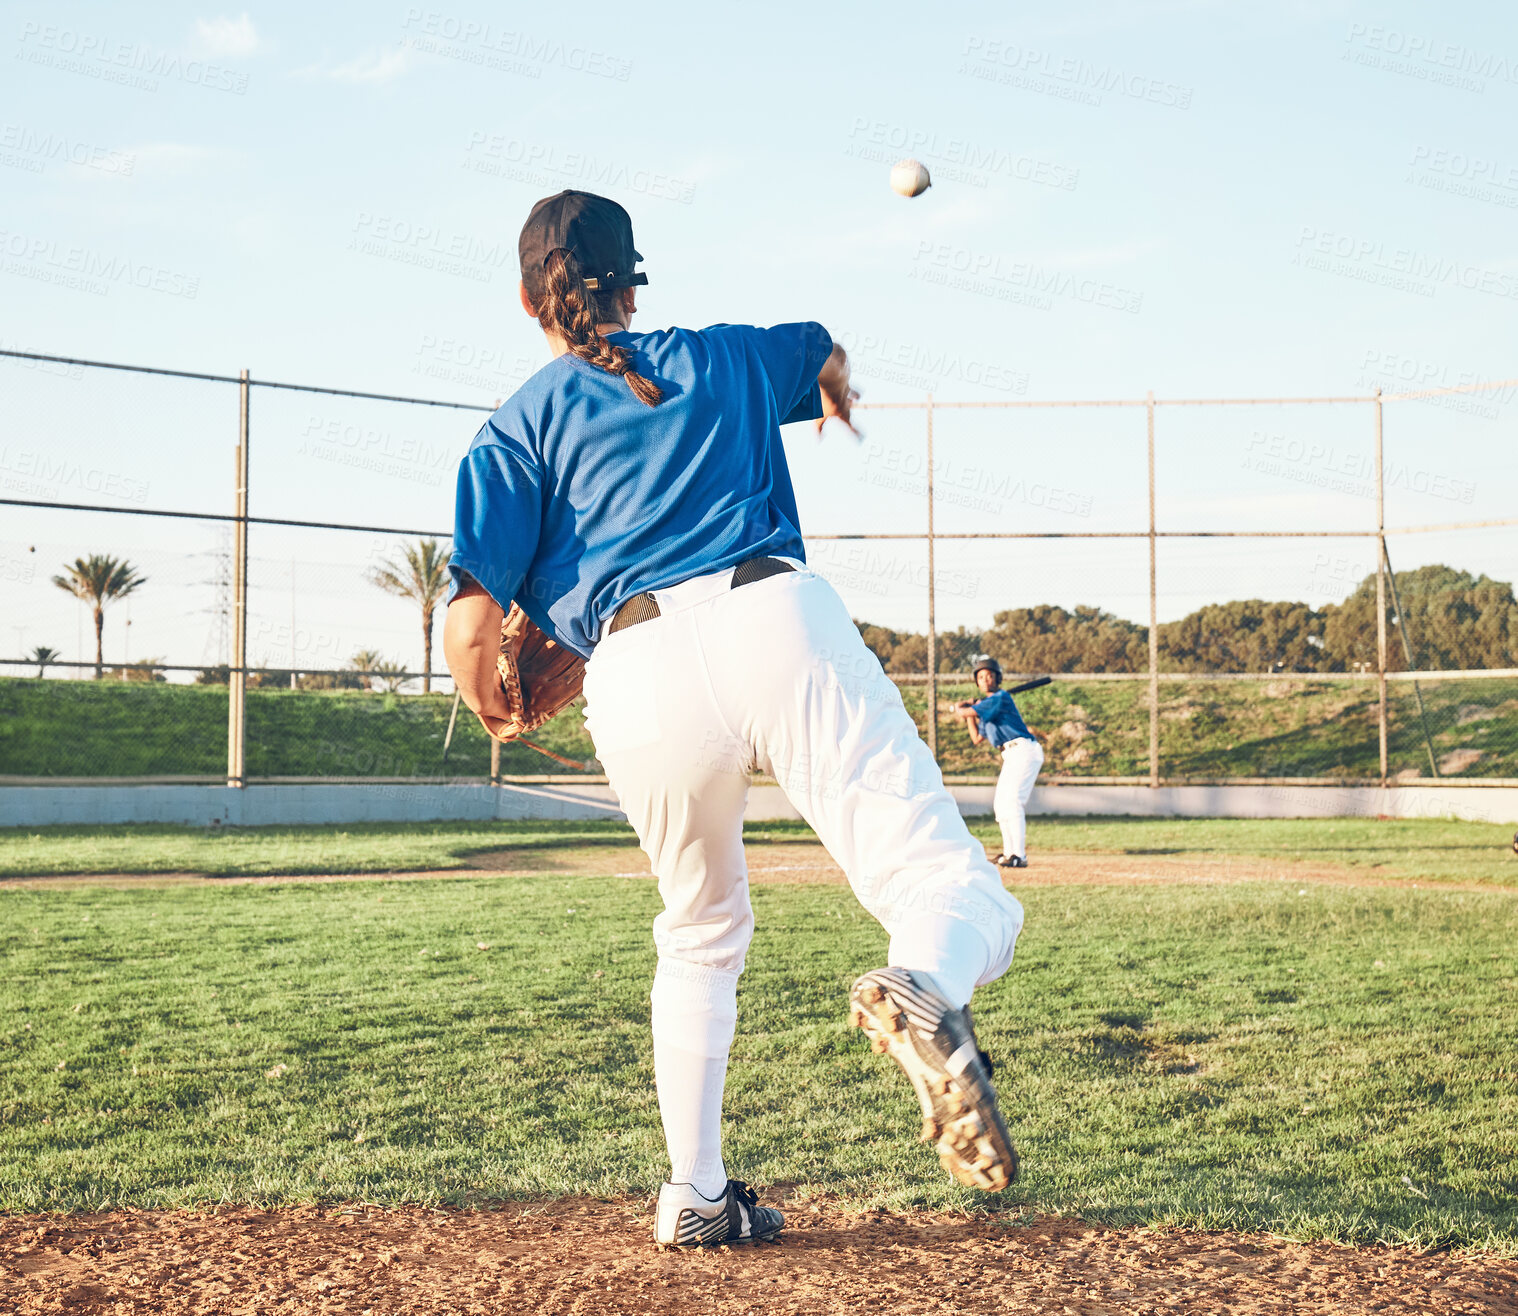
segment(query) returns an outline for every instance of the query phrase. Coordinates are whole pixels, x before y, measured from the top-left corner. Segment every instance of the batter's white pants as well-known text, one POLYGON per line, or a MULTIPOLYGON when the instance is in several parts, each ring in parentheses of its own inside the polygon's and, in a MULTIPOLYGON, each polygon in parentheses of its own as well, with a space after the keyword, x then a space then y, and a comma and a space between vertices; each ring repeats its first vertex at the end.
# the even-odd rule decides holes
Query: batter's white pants
POLYGON ((1043 747, 1035 739, 1020 737, 1004 745, 1002 753, 1003 760, 993 799, 993 812, 1002 834, 1002 854, 1026 858, 1026 813, 1025 808, 1045 758, 1043 747))
POLYGON ((585 671, 586 723, 613 790, 648 856, 665 906, 653 925, 659 964, 652 995, 656 1074, 674 1182, 693 1182, 703 1191, 720 1190, 720 1104, 738 980, 753 929, 741 830, 750 774, 756 768, 772 775, 841 867, 858 899, 890 934, 888 964, 931 972, 955 1005, 966 1003, 974 987, 999 977, 1009 966, 1024 914, 966 826, 914 724, 832 587, 804 568, 730 590, 731 569, 655 592, 662 615, 608 636, 596 648, 585 671))

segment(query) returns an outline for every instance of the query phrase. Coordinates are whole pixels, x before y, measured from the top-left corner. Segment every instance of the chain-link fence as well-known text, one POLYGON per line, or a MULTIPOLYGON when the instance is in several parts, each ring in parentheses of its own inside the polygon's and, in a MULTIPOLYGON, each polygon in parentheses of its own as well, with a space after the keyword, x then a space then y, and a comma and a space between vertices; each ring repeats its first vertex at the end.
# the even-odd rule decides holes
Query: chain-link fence
MULTIPOLYGON (((1436 781, 1476 785, 1518 781, 1518 553, 1491 452, 1513 451, 1510 380, 1445 390, 1323 398, 882 404, 864 411, 859 446, 788 437, 811 564, 839 588, 951 779, 992 776, 995 759, 970 744, 952 706, 970 695, 969 657, 987 650, 1015 677, 1056 677, 1018 701, 1046 747, 1045 781, 1117 783, 1436 781)), ((517 745, 496 751, 454 694, 432 637, 441 611, 455 463, 490 404, 391 397, 248 378, 165 371, 0 351, 0 612, 0 783, 517 780, 598 768, 576 707, 539 736, 558 762, 517 745)))

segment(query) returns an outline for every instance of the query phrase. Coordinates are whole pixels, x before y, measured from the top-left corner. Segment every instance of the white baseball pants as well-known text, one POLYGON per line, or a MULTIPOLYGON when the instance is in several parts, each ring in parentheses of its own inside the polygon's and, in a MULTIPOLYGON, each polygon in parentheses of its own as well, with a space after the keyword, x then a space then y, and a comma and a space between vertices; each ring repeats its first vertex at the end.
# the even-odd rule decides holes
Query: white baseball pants
POLYGON ((804 568, 730 590, 731 569, 654 592, 662 615, 608 636, 598 645, 585 671, 586 723, 614 791, 650 860, 665 907, 653 926, 659 962, 652 994, 655 1067, 673 1178, 712 1196, 725 1182, 720 1146, 721 1093, 736 1016, 736 986, 753 929, 741 827, 751 771, 771 774, 843 870, 858 899, 890 934, 889 965, 930 971, 956 1006, 1007 970, 1022 923, 1022 909, 970 834, 910 716, 830 585, 804 568))
POLYGON ((1043 747, 1034 738, 1018 737, 1003 747, 1003 760, 993 799, 993 812, 1002 834, 1002 854, 1026 858, 1026 806, 1045 758, 1043 747))

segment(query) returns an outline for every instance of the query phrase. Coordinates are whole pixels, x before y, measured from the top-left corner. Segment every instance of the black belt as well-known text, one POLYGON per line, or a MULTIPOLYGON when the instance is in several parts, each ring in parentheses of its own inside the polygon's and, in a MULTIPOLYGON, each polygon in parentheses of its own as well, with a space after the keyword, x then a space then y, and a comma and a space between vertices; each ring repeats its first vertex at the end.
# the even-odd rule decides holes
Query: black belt
MULTIPOLYGON (((645 592, 628 599, 615 613, 605 633, 609 634, 658 617, 662 614, 653 593, 645 592)), ((772 557, 760 556, 743 561, 734 568, 730 588, 735 588, 796 569, 790 564, 772 557)))

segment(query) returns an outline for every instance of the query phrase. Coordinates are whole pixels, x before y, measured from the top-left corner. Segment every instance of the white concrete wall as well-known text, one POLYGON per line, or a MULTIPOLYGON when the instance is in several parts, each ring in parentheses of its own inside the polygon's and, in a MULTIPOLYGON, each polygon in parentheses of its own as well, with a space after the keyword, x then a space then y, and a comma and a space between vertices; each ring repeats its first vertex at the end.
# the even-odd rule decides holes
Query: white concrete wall
MULTIPOLYGON (((67 823, 103 825, 149 822, 210 826, 454 820, 623 818, 609 786, 568 783, 548 785, 275 785, 234 790, 215 786, 172 785, 47 787, 0 787, 0 826, 36 826, 67 823)), ((1518 824, 1518 788, 1282 786, 1163 787, 1054 785, 1035 788, 1028 811, 1039 816, 1227 817, 1240 818, 1353 817, 1450 818, 1518 824)), ((799 817, 778 786, 762 785, 751 789, 747 817, 752 822, 799 817)), ((992 785, 951 787, 965 816, 990 814, 992 785)))
POLYGON ((396 821, 623 818, 609 787, 592 785, 492 787, 488 785, 302 785, 251 786, 240 790, 214 786, 164 785, 0 788, 0 825, 167 823, 238 826, 396 821))
MULTIPOLYGON (((1048 816, 1109 815, 1144 817, 1249 818, 1372 817, 1407 818, 1450 818, 1493 823, 1518 823, 1518 787, 1360 786, 1281 786, 1177 786, 1152 789, 1142 786, 1080 786, 1058 785, 1036 787, 1029 802, 1029 814, 1048 816)), ((975 812, 990 812, 991 786, 954 788, 963 812, 972 812, 966 793, 975 792, 975 812)))

